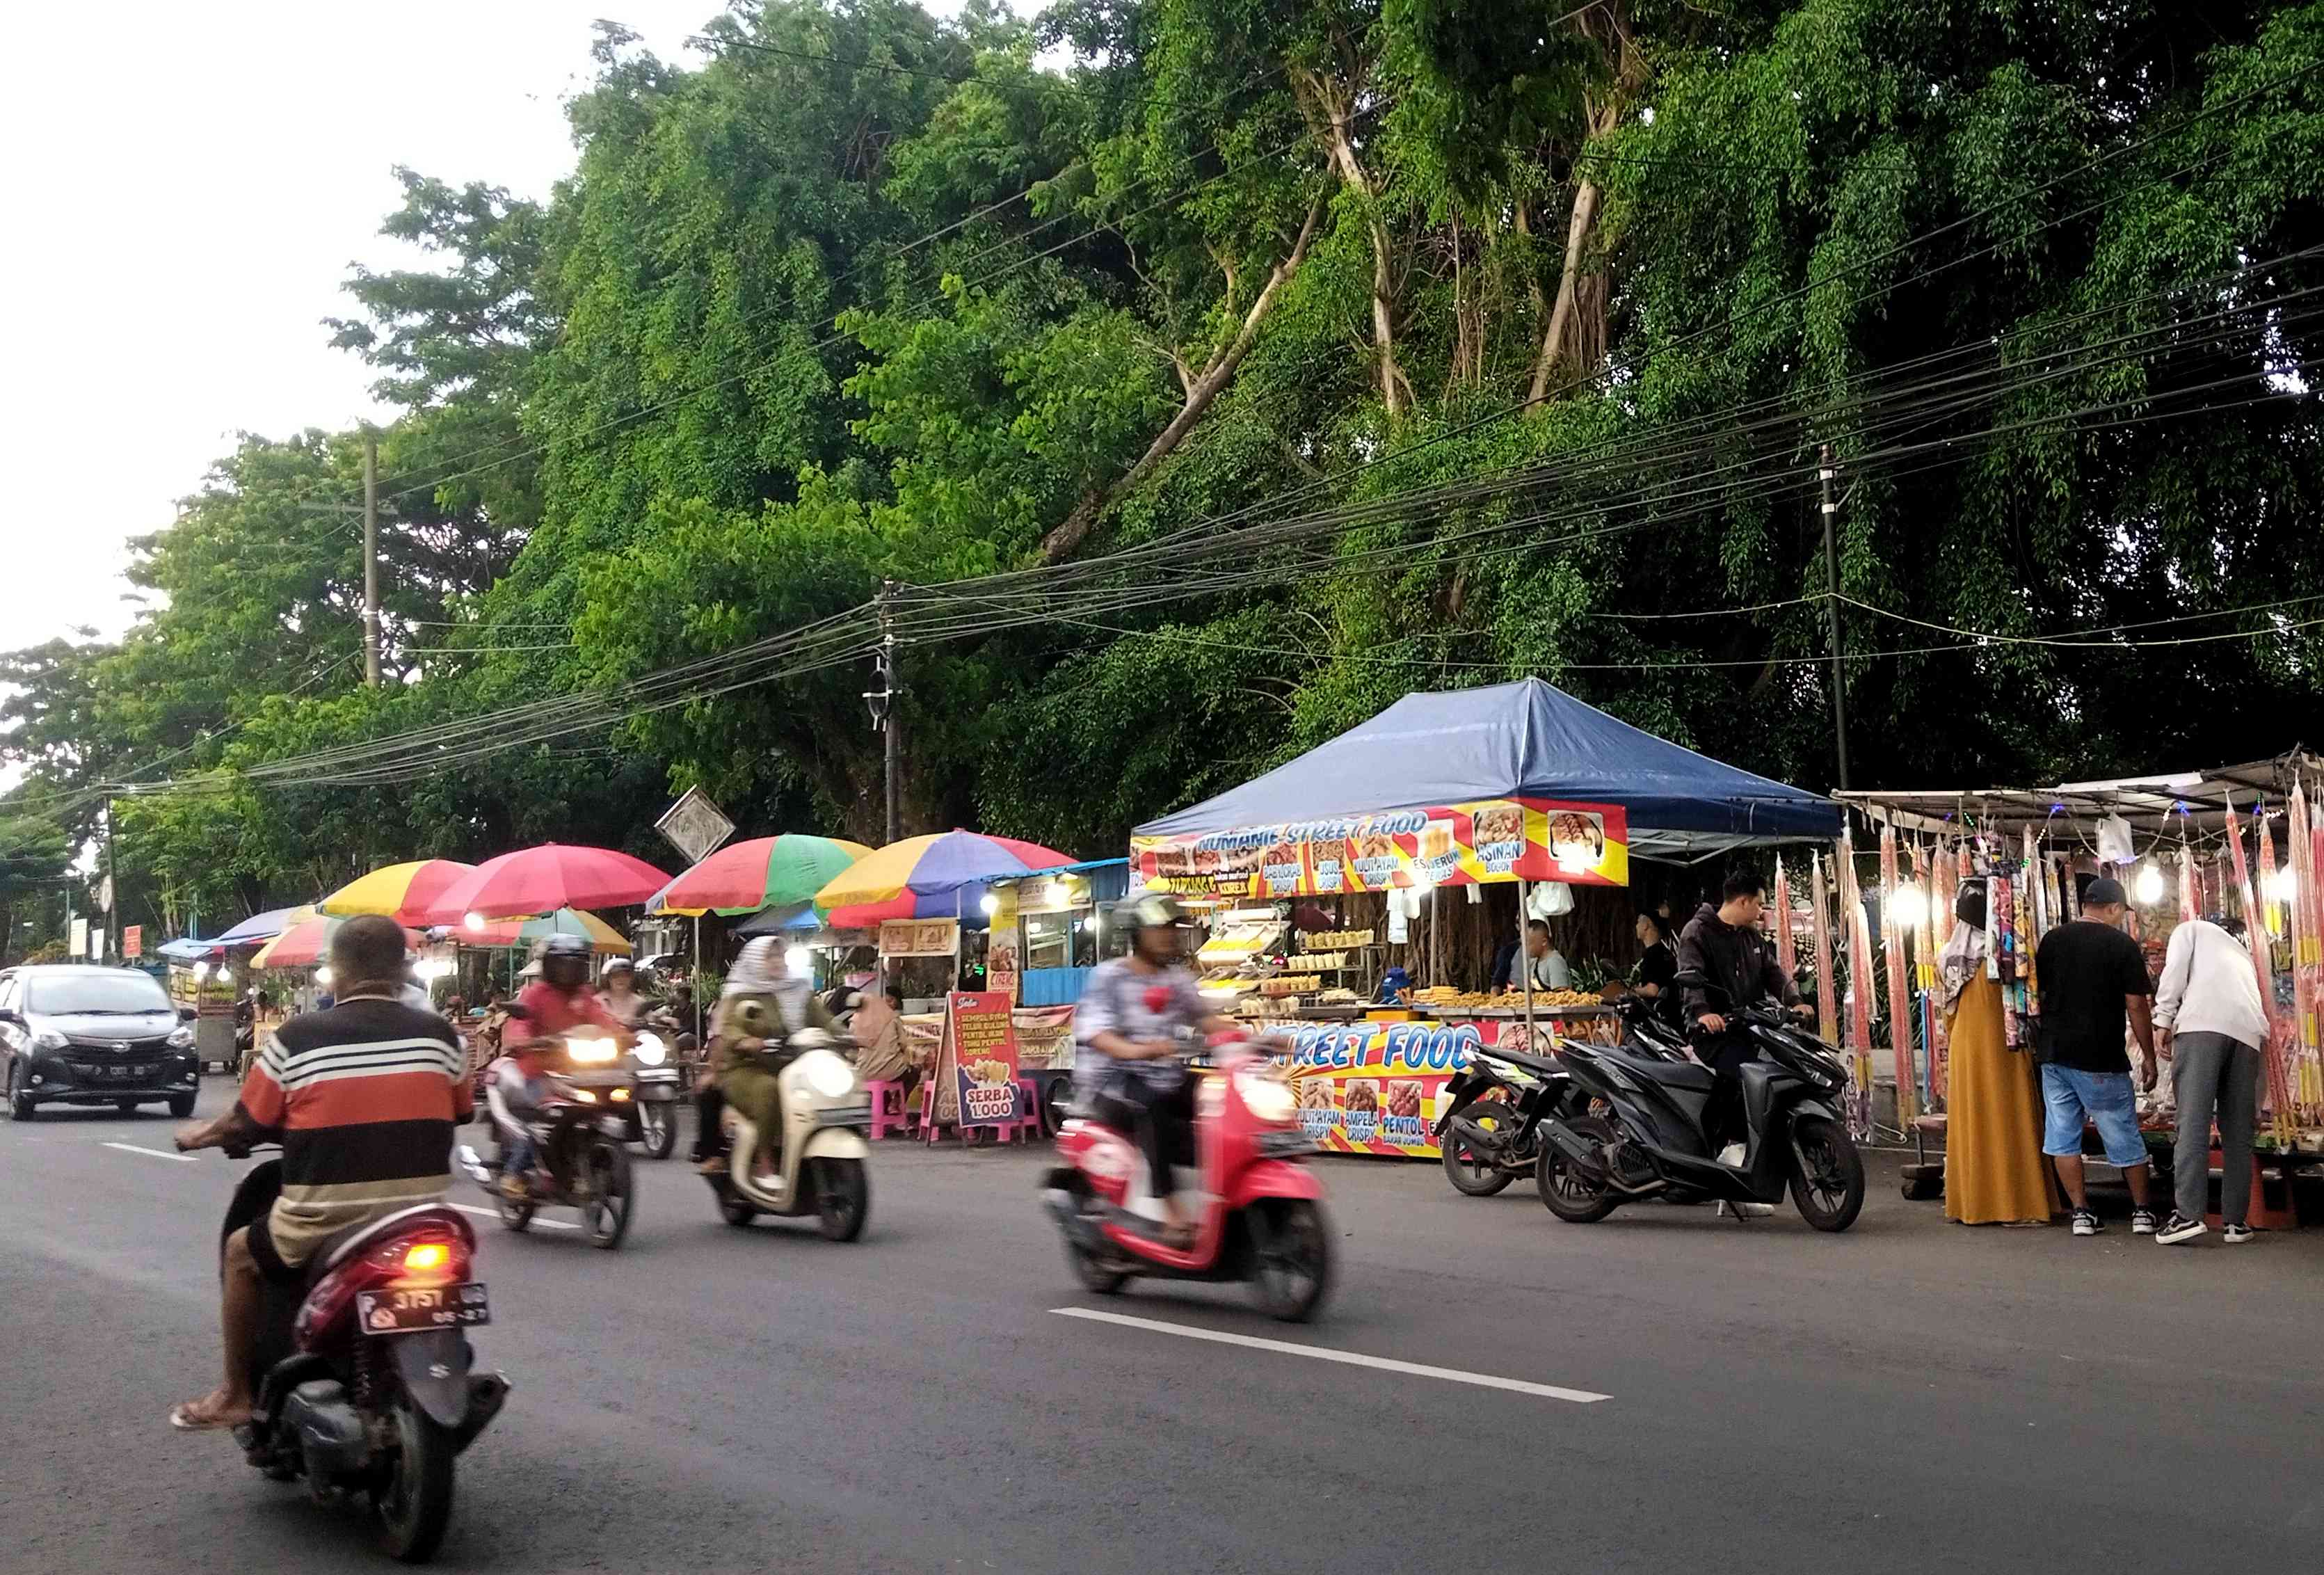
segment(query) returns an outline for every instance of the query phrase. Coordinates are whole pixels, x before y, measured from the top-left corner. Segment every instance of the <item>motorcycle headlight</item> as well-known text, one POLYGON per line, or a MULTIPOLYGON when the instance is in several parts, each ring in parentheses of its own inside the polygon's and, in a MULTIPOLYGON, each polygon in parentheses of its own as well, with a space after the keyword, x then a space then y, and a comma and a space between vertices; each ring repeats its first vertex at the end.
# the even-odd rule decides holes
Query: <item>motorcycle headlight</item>
POLYGON ((42 1029, 32 1036, 31 1046, 36 1050, 51 1051, 66 1049, 70 1042, 64 1034, 53 1029, 42 1029))
POLYGON ((614 1061, 619 1052, 613 1040, 605 1037, 574 1035, 566 1039, 566 1050, 568 1057, 575 1064, 602 1064, 614 1061))
POLYGON ((190 1048, 195 1045, 196 1036, 194 1027, 185 1025, 180 1025, 167 1036, 166 1043, 171 1048, 181 1050, 190 1048))
POLYGON ((1296 1117, 1296 1101, 1288 1087, 1278 1079, 1248 1072, 1236 1073, 1237 1092, 1246 1106, 1258 1119, 1268 1122, 1288 1122, 1296 1117))
POLYGON ((855 1075, 853 1070, 847 1063, 835 1055, 817 1055, 809 1061, 802 1070, 809 1085, 817 1094, 828 1099, 843 1099, 855 1089, 855 1075))
POLYGON ((650 1033, 641 1033, 632 1046, 632 1054, 641 1066, 658 1067, 666 1061, 668 1054, 666 1046, 658 1036, 650 1033))

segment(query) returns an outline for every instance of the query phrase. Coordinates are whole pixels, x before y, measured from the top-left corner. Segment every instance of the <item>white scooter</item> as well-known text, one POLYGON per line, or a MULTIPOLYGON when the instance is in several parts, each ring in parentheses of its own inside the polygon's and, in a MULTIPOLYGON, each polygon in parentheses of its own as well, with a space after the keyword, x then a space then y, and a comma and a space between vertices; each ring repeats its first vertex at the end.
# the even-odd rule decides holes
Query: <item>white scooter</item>
POLYGON ((821 1030, 807 1027, 787 1036, 788 1059, 777 1073, 783 1122, 779 1173, 759 1173, 755 1162, 761 1140, 757 1127, 729 1104, 722 1119, 730 1156, 726 1171, 706 1176, 724 1219, 732 1225, 747 1226, 761 1213, 788 1218, 816 1213, 823 1236, 834 1241, 853 1241, 862 1233, 869 1211, 868 1172, 870 1104, 853 1064, 832 1049, 833 1037, 821 1030))

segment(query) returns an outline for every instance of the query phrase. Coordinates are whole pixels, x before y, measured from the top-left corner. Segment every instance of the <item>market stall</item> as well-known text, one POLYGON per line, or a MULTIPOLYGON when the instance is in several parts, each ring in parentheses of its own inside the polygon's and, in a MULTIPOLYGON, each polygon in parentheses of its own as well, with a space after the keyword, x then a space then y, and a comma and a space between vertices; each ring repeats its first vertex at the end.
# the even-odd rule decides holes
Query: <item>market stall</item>
POLYGON ((1832 801, 1702 757, 1620 722, 1536 679, 1480 689, 1409 695, 1358 728, 1231 792, 1136 828, 1131 865, 1144 886, 1177 892, 1209 920, 1200 953, 1204 988, 1222 1007, 1292 1038, 1292 1077, 1311 1133, 1323 1147, 1350 1152, 1434 1156, 1430 1128, 1443 1083, 1479 1045, 1548 1046, 1558 1035, 1611 1037, 1613 1017, 1594 993, 1537 990, 1532 967, 1519 964, 1520 989, 1498 995, 1461 987, 1445 968, 1448 909, 1481 909, 1487 886, 1515 885, 1517 898, 1507 938, 1521 947, 1526 922, 1563 906, 1573 892, 1627 886, 1633 859, 1683 863, 1712 861, 1740 849, 1835 835, 1841 814, 1832 801), (1411 987, 1380 999, 1400 968, 1411 987))
MULTIPOLYGON (((1964 879, 1987 878, 1996 897, 1991 975, 2001 982, 2009 1044, 2031 1044, 2041 1015, 2041 983, 2031 962, 2043 935, 2080 914, 2081 888, 2101 872, 2119 878, 2133 900, 2128 924, 2157 975, 2172 929, 2193 917, 2227 916, 2243 920, 2274 1031, 2264 1051, 2259 1156, 2274 1222, 2290 1222, 2290 1178, 2324 1156, 2324 1057, 2319 1057, 2319 1009, 2324 991, 2317 873, 2324 864, 2324 820, 2315 815, 2324 762, 2300 753, 2200 771, 2032 788, 1857 792, 1840 797, 1873 824, 1880 861, 1877 885, 1863 893, 1852 839, 1840 844, 1841 924, 1855 966, 1886 990, 1856 991, 1886 1009, 1853 1011, 1847 1030, 1851 1055, 1872 1055, 1876 1017, 1884 1018, 1898 1123, 1923 1150, 1906 1179, 1914 1196, 1939 1196, 1943 1167, 1926 1149, 1946 1135, 1947 1046, 1943 1023, 1930 1005, 1927 962, 1951 930, 1950 891, 1964 879), (1876 945, 1886 967, 1871 972, 1876 945)), ((2167 1166, 2176 1123, 2167 1065, 2153 1091, 2140 1098, 2140 1119, 2151 1152, 2167 1166)))

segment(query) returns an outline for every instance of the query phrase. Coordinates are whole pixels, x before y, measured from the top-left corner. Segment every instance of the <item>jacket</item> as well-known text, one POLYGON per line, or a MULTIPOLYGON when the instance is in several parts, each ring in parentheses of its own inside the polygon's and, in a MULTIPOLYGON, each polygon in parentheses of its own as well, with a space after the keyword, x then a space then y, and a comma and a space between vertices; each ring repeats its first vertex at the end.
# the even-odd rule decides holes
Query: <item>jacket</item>
POLYGON ((1705 903, 1681 934, 1677 959, 1680 972, 1699 972, 1728 994, 1723 1005, 1715 1006, 1701 987, 1688 987, 1684 992, 1684 1021, 1691 1025, 1707 1011, 1722 1011, 1752 1005, 1770 996, 1788 1006, 1798 1004, 1801 999, 1795 985, 1778 962, 1772 944, 1759 931, 1729 926, 1720 917, 1716 907, 1705 903))
POLYGON ((2254 1048, 2264 1047, 2269 1038, 2270 1022, 2259 991, 2252 954, 2225 929, 2204 920, 2181 923, 2171 934, 2153 1010, 2154 1027, 2182 1034, 2216 1033, 2254 1048))

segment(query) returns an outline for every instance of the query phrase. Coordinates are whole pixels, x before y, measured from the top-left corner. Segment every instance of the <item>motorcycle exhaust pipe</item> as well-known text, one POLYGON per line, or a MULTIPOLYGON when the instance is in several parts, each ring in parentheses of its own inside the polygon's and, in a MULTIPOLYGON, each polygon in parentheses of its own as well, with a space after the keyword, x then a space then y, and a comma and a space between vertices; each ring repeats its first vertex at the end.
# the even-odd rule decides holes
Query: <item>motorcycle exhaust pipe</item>
POLYGON ((1505 1139, 1501 1134, 1483 1128, 1472 1119, 1465 1116, 1455 1116, 1450 1123, 1450 1131, 1480 1155, 1499 1156, 1505 1145, 1505 1139))
POLYGON ((1558 1121, 1545 1121, 1538 1129, 1544 1139, 1572 1165, 1594 1177, 1607 1174, 1604 1160, 1597 1147, 1558 1121))
POLYGON ((361 1473, 370 1464, 372 1450, 365 1424, 337 1380, 318 1378, 300 1385, 285 1398, 278 1426, 289 1430, 300 1447, 309 1481, 320 1487, 339 1478, 361 1473))
POLYGON ((502 1374, 494 1372, 472 1376, 469 1380, 468 1409, 458 1428, 454 1431, 452 1441, 456 1453, 466 1450, 503 1409, 511 1386, 502 1374))

